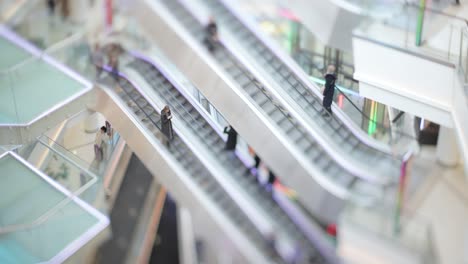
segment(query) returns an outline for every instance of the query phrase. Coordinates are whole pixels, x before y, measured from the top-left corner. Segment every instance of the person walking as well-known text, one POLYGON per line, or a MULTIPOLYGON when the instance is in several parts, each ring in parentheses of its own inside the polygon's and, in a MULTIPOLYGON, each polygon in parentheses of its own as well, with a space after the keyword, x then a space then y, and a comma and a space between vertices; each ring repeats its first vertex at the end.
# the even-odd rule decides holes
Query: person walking
POLYGON ((270 168, 269 171, 267 183, 268 185, 272 186, 276 180, 276 177, 270 168))
POLYGON ((102 161, 102 160, 104 156, 103 149, 105 142, 105 135, 107 131, 106 127, 104 126, 102 126, 98 131, 96 134, 94 145, 95 159, 98 161, 102 161))
POLYGON ((326 112, 325 112, 321 115, 325 116, 329 116, 332 115, 332 111, 331 106, 332 105, 335 88, 336 77, 335 73, 336 69, 334 65, 330 65, 327 67, 327 71, 325 75, 325 86, 323 92, 323 106, 326 112))
POLYGON ((251 156, 253 156, 254 160, 254 166, 253 166, 248 169, 249 171, 254 168, 255 168, 257 172, 261 161, 260 157, 259 157, 251 146, 248 146, 248 151, 251 156))
POLYGON ((111 68, 111 75, 116 82, 120 81, 119 80, 119 64, 118 57, 114 54, 112 55, 111 55, 109 59, 109 63, 111 68))
POLYGON ((49 11, 49 15, 54 15, 55 12, 55 8, 56 4, 55 0, 47 0, 47 6, 49 11))
POLYGON ((64 20, 69 18, 70 12, 70 4, 69 0, 60 0, 59 2, 60 4, 62 17, 64 20))
POLYGON ((230 125, 226 127, 225 127, 223 132, 228 135, 227 142, 226 140, 225 150, 234 150, 236 149, 237 139, 237 133, 235 129, 231 126, 230 125))
POLYGON ((218 32, 217 25, 213 17, 210 17, 209 20, 208 24, 205 27, 205 35, 206 33, 205 39, 204 41, 207 47, 210 52, 214 52, 217 44, 218 42, 218 32))
POLYGON ((96 70, 96 79, 100 79, 99 78, 103 70, 104 60, 104 55, 100 48, 98 43, 97 42, 94 46, 94 48, 91 57, 92 62, 95 66, 96 70))
POLYGON ((161 113, 161 130, 164 135, 165 135, 167 143, 166 141, 166 143, 168 147, 170 146, 170 142, 173 138, 173 134, 172 121, 171 122, 172 117, 171 112, 169 106, 166 105, 162 110, 161 113))
POLYGON ((271 192, 272 191, 274 186, 273 186, 276 180, 276 177, 271 169, 269 169, 267 181, 265 185, 266 190, 271 192))

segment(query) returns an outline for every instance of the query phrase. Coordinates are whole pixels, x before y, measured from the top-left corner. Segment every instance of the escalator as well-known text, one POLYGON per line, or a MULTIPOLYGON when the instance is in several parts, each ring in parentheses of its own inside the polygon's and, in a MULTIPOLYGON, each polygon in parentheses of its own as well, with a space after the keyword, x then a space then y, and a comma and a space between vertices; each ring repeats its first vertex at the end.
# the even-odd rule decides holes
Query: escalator
MULTIPOLYGON (((137 6, 134 11, 140 13, 141 23, 151 35, 159 37, 153 38, 175 65, 186 74, 210 102, 215 106, 258 153, 261 158, 275 171, 282 181, 296 190, 302 203, 317 217, 324 222, 334 222, 343 205, 343 200, 351 198, 362 201, 370 201, 380 194, 380 188, 389 183, 391 179, 385 175, 377 175, 370 170, 361 175, 364 170, 357 170, 348 163, 342 163, 343 159, 335 159, 336 154, 329 149, 323 147, 323 141, 317 141, 301 123, 264 86, 230 51, 221 45, 211 55, 203 49, 204 28, 190 12, 177 1, 146 1, 147 5, 137 6)), ((342 147, 352 152, 364 145, 335 119, 330 125, 337 126, 330 133, 342 147)), ((387 154, 379 153, 368 160, 369 164, 374 164, 387 154)), ((321 103, 311 103, 311 111, 318 113, 321 109, 321 103)), ((398 170, 392 168, 387 171, 398 176, 398 170)), ((323 121, 318 126, 326 127, 327 123, 323 121)), ((274 63, 281 63, 277 59, 274 63)), ((305 93, 306 88, 302 88, 305 93)))
POLYGON ((261 69, 260 73, 269 77, 277 84, 274 88, 283 90, 281 95, 290 97, 289 104, 297 106, 309 117, 307 121, 310 127, 316 131, 315 138, 322 137, 323 141, 333 145, 342 152, 343 159, 351 158, 353 163, 367 171, 374 171, 383 176, 396 177, 400 163, 389 154, 390 149, 370 139, 359 129, 355 128, 336 106, 333 110, 335 114, 332 118, 327 120, 322 117, 322 97, 314 85, 303 77, 306 77, 304 72, 293 65, 292 59, 281 56, 277 50, 255 32, 234 13, 233 9, 231 9, 220 0, 203 0, 210 12, 216 19, 220 26, 228 32, 230 37, 236 41, 237 47, 241 47, 248 56, 249 62, 261 69))
POLYGON ((136 88, 133 84, 123 77, 119 77, 119 85, 113 85, 110 80, 106 80, 110 88, 104 88, 95 107, 105 115, 126 140, 129 145, 151 171, 157 171, 160 182, 172 193, 177 200, 194 210, 207 210, 209 214, 245 253, 247 258, 259 263, 282 263, 280 258, 264 236, 225 190, 212 174, 199 159, 185 141, 176 133, 169 147, 165 144, 166 140, 160 130, 160 116, 152 105, 136 88), (111 101, 118 105, 113 107, 111 101))
MULTIPOLYGON (((232 183, 239 186, 250 198, 248 203, 258 205, 255 211, 260 211, 267 216, 266 220, 274 226, 276 241, 281 240, 281 236, 287 237, 286 241, 293 241, 292 246, 300 245, 301 258, 316 263, 323 263, 324 259, 319 254, 312 244, 307 239, 299 228, 275 202, 272 198, 270 193, 256 183, 256 179, 251 175, 248 167, 236 156, 229 152, 224 150, 224 142, 222 137, 210 124, 206 115, 203 115, 201 110, 194 107, 195 103, 190 101, 182 92, 182 88, 178 88, 172 83, 164 72, 155 64, 147 58, 138 56, 128 65, 141 75, 159 97, 168 104, 175 116, 188 127, 201 145, 199 148, 204 148, 211 153, 212 159, 225 168, 226 172, 224 176, 230 177, 232 183)), ((287 258, 289 252, 279 253, 287 258)), ((232 185, 227 188, 234 188, 232 185)))

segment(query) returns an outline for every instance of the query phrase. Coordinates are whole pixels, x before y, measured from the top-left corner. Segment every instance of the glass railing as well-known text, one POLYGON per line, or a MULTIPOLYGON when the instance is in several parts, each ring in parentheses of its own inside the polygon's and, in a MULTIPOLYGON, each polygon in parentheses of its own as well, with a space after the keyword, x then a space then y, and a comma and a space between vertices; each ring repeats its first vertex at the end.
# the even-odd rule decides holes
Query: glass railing
POLYGON ((47 156, 35 157, 41 165, 36 167, 28 161, 20 162, 21 157, 10 154, 1 159, 3 171, 15 176, 17 181, 22 181, 24 185, 19 186, 5 178, 2 186, 6 186, 11 185, 9 189, 3 191, 5 198, 10 195, 17 197, 14 210, 8 210, 9 206, 5 207, 6 213, 2 214, 0 224, 1 224, 0 233, 6 233, 41 224, 57 211, 70 203, 73 197, 78 197, 84 200, 91 200, 86 198, 83 194, 89 189, 96 184, 97 180, 91 174, 81 171, 68 162, 60 159, 59 157, 49 153, 41 152, 47 156), (75 181, 68 192, 58 191, 61 190, 57 182, 67 180, 69 182, 75 181), (52 177, 47 177, 44 171, 56 169, 59 173, 51 172, 52 177), (22 209, 21 205, 24 200, 26 208, 22 209), (72 177, 74 172, 77 172, 78 177, 72 177), (56 164, 52 166, 52 159, 56 164), (67 166, 66 170, 62 166, 67 166), (54 177, 56 181, 51 181, 54 177))
MULTIPOLYGON (((47 220, 39 224, 31 226, 12 232, 1 234, 0 249, 0 263, 61 263, 67 257, 71 255, 71 250, 66 250, 67 247, 75 247, 78 245, 73 241, 83 241, 85 233, 89 232, 93 227, 99 224, 98 218, 88 212, 75 203, 69 202, 49 216, 47 220), (62 252, 62 256, 58 255, 62 252)), ((80 248, 72 248, 76 251, 80 248)))
POLYGON ((6 59, 6 67, 2 67, 0 73, 0 84, 2 88, 0 92, 0 102, 2 115, 0 115, 0 125, 24 125, 33 122, 39 118, 46 116, 51 110, 64 104, 83 93, 91 87, 78 76, 49 57, 64 51, 78 36, 73 36, 54 46, 47 50, 42 52, 31 46, 23 40, 9 31, 2 29, 4 35, 8 35, 9 40, 0 37, 0 47, 7 46, 7 52, 14 55, 8 55, 6 59), (31 51, 31 53, 25 51, 25 49, 31 51), (17 43, 13 44, 12 40, 17 43))
POLYGON ((102 178, 93 172, 93 166, 86 164, 76 156, 52 144, 49 145, 47 141, 42 139, 34 143, 34 149, 29 151, 22 151, 23 148, 28 148, 28 144, 22 147, 17 151, 24 159, 34 167, 46 175, 54 181, 65 188, 73 194, 79 197, 84 201, 105 213, 106 209, 105 204, 102 202, 100 194, 102 191, 102 178))
MULTIPOLYGON (((360 36, 388 45, 403 49, 430 58, 445 62, 453 63, 462 66, 466 61, 466 56, 468 52, 467 45, 465 44, 467 40, 468 20, 428 8, 423 5, 419 6, 411 4, 403 4, 395 3, 398 7, 392 15, 381 19, 377 19, 371 16, 372 10, 370 9, 364 18, 362 23, 356 32, 360 36)), ((466 74, 466 64, 463 68, 465 76, 466 74)))
POLYGON ((3 87, 0 91, 0 102, 1 100, 0 107, 1 111, 0 120, 0 124, 4 125, 8 125, 12 124, 13 125, 19 123, 19 118, 17 102, 16 98, 16 94, 12 84, 12 76, 8 73, 2 72, 0 75, 0 87, 3 87))
POLYGON ((2 173, 2 183, 0 187, 3 201, 0 205, 0 263, 34 263, 50 261, 54 263, 62 262, 71 255, 95 235, 108 225, 108 219, 78 199, 83 197, 83 191, 87 188, 86 184, 72 192, 67 192, 46 176, 37 170, 13 152, 8 152, 5 156, 1 157, 0 162, 2 173))

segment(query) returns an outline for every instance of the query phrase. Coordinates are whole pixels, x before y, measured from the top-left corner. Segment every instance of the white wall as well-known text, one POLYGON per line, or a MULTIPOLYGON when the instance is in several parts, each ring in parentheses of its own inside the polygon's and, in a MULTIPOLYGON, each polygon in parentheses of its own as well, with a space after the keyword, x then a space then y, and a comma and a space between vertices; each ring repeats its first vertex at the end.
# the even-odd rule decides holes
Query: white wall
POLYGON ((353 45, 355 64, 355 73, 354 77, 360 81, 360 94, 369 98, 435 122, 450 128, 455 128, 460 149, 464 157, 465 172, 468 176, 468 164, 466 160, 468 156, 468 116, 468 101, 457 68, 449 64, 439 62, 400 50, 362 39, 358 37, 353 37, 353 45))
POLYGON ((352 51, 351 41, 353 29, 358 25, 361 19, 360 17, 338 6, 331 1, 314 1, 313 6, 310 0, 291 0, 287 2, 287 6, 315 36, 323 43, 335 48, 347 51, 352 51))
POLYGON ((461 152, 464 158, 465 175, 468 181, 468 161, 467 163, 468 155, 468 115, 467 117, 468 109, 468 100, 466 95, 460 78, 456 78, 454 82, 453 103, 452 114, 454 125, 456 131, 457 137, 461 152))
POLYGON ((449 114, 452 106, 454 81, 456 77, 455 68, 450 66, 441 64, 409 53, 375 43, 357 37, 353 37, 353 47, 355 63, 355 72, 354 77, 364 84, 360 92, 363 96, 375 99, 380 102, 396 108, 403 109, 415 115, 423 117, 448 127, 452 127, 453 123, 449 114), (364 85, 378 87, 385 96, 378 96, 375 90, 370 89, 364 85))

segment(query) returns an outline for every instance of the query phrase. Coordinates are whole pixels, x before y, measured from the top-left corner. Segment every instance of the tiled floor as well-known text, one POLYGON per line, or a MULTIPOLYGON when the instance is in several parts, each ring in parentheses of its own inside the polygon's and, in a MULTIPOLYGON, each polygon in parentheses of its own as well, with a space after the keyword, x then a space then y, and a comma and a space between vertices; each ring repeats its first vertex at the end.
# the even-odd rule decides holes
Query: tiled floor
POLYGON ((463 173, 463 166, 460 165, 454 168, 447 168, 440 165, 435 161, 434 152, 436 148, 427 148, 423 150, 422 156, 426 161, 427 174, 425 179, 420 182, 420 187, 415 195, 410 198, 407 209, 407 213, 415 212, 417 216, 422 218, 431 224, 435 247, 441 264, 468 263, 467 247, 468 237, 468 184, 463 173))

